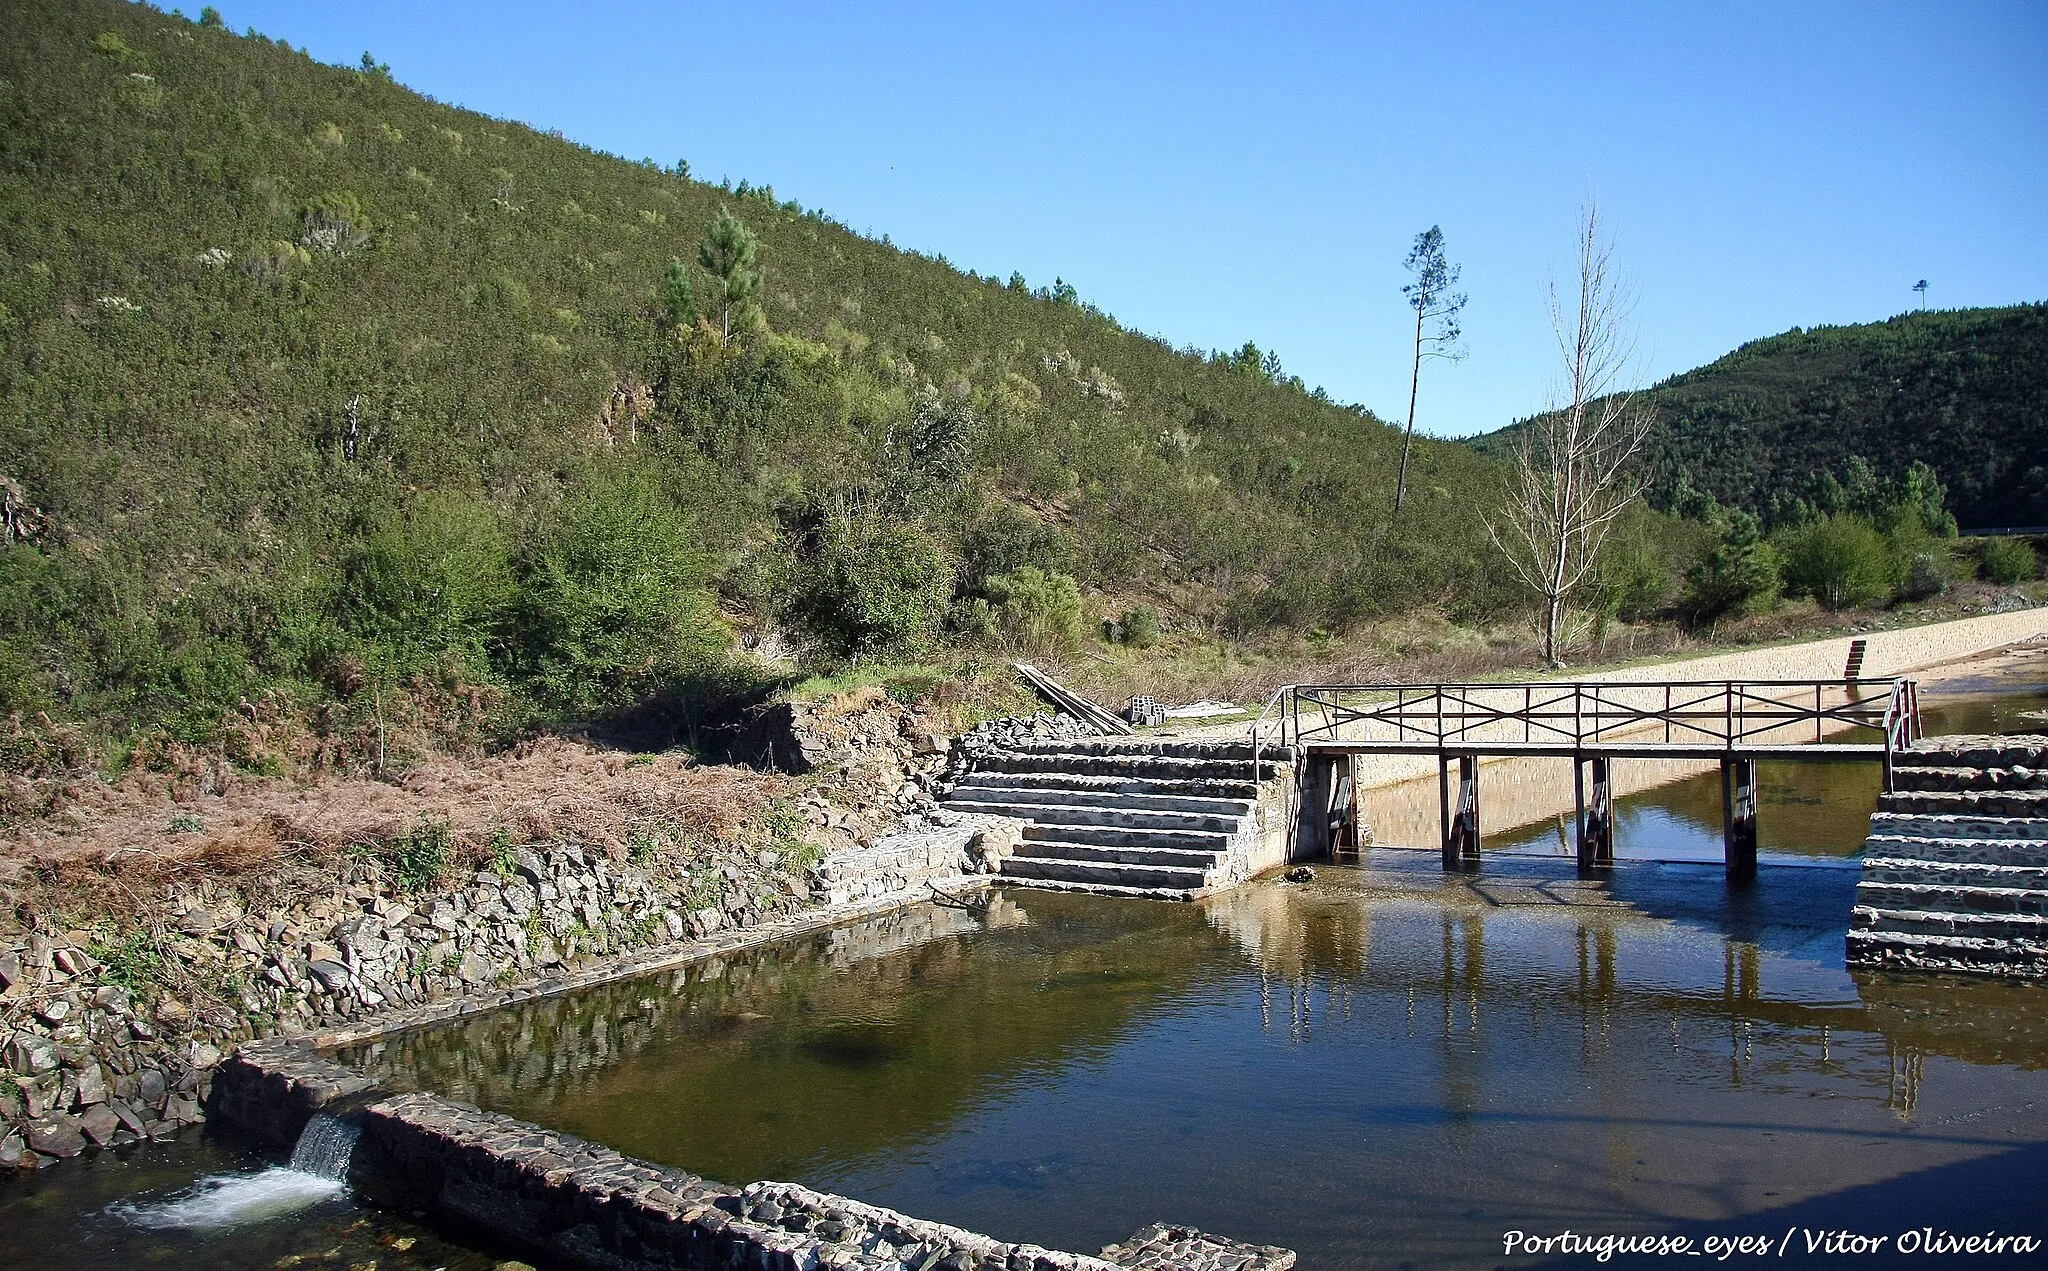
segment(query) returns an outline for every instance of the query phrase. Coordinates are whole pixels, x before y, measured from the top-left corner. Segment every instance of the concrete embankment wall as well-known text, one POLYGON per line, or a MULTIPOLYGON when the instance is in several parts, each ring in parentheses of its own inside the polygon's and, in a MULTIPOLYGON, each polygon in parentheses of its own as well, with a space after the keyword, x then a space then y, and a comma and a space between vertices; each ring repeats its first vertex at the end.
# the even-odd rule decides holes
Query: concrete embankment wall
MULTIPOLYGON (((2048 633, 2048 607, 1902 629, 1709 655, 1685 660, 1585 673, 1568 672, 1556 678, 1595 683, 1837 679, 1843 675, 1853 639, 1867 640, 1863 677, 1892 677, 1995 650, 2048 633)), ((1435 848, 1441 833, 1436 761, 1427 756, 1364 756, 1356 768, 1362 818, 1381 844, 1435 848)), ((1489 834, 1511 831, 1573 811, 1572 762, 1562 759, 1492 759, 1482 764, 1482 828, 1489 834)), ((1715 762, 1691 760, 1630 760, 1614 764, 1616 794, 1636 793, 1717 769, 1715 762)))

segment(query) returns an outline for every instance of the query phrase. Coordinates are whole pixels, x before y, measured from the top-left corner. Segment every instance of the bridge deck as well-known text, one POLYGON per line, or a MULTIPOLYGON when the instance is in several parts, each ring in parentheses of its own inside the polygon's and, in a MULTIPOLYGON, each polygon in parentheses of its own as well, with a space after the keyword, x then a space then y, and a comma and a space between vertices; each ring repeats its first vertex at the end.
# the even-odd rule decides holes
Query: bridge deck
POLYGON ((1309 753, 1324 756, 1351 755, 1391 755, 1578 758, 1596 756, 1618 759, 1781 760, 1831 762, 1884 761, 1888 750, 1883 743, 1741 743, 1731 746, 1719 743, 1649 742, 1627 743, 1590 741, 1580 746, 1567 742, 1453 741, 1406 741, 1309 737, 1298 744, 1309 753))

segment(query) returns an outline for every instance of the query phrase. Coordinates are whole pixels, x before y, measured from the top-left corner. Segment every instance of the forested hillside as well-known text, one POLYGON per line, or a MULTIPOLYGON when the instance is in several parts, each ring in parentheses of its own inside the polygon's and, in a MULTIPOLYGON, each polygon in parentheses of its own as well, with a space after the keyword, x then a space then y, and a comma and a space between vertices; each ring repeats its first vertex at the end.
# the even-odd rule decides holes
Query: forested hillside
MULTIPOLYGON (((1673 377, 1648 392, 1658 420, 1649 448, 1653 496, 1667 502, 1687 486, 1776 522, 1798 519, 1797 499, 1824 508, 1830 501, 1827 483, 1850 481, 1851 457, 1860 458, 1880 477, 1900 478, 1915 461, 1931 465, 1947 488, 1950 508, 1964 527, 2048 524, 2048 304, 1907 314, 1879 323, 1792 331, 1751 342, 1707 366, 1673 377)), ((1480 449, 1502 452, 1511 430, 1480 440, 1480 449)))
POLYGON ((1473 614, 1503 603, 1479 514, 1495 491, 1495 464, 1460 445, 1421 443, 1403 519, 1386 524, 1399 434, 1365 412, 1328 402, 1256 352, 1209 356, 1126 331, 1064 286, 985 278, 860 235, 759 185, 725 189, 421 98, 377 66, 333 68, 272 40, 114 0, 0 0, 0 472, 11 483, 0 567, 0 719, 15 717, 8 767, 78 761, 77 747, 213 743, 223 722, 315 708, 338 731, 385 709, 384 684, 403 683, 466 736, 617 711, 719 670, 735 640, 781 642, 818 664, 1095 628, 1099 616, 1243 630, 1274 622, 1330 624, 1419 605, 1473 614), (744 227, 706 245, 721 208, 744 227))

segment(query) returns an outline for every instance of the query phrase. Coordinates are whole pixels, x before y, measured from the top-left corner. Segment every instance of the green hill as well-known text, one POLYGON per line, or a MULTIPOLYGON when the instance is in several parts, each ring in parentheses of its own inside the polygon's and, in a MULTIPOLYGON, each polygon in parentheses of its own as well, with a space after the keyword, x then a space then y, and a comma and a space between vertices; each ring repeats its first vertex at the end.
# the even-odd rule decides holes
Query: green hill
MULTIPOLYGON (((1668 497, 1683 479, 1722 502, 1769 516, 1775 499, 1812 498, 1825 478, 1847 479, 1858 456, 1881 478, 1900 478, 1914 461, 1930 464, 1947 487, 1950 507, 1964 527, 2048 524, 2048 304, 1908 314, 1878 323, 1797 330, 1753 341, 1711 364, 1666 380, 1647 393, 1658 417, 1649 450, 1655 493, 1668 497)), ((1501 452, 1511 429, 1478 440, 1479 449, 1501 452)))
POLYGON ((1076 617, 1069 576, 1083 589, 1081 620, 1143 604, 1186 626, 1334 623, 1418 605, 1483 612, 1503 595, 1478 516, 1495 489, 1495 465, 1461 445, 1418 443, 1413 515, 1385 529, 1399 432, 1244 355, 1204 356, 1125 330, 1066 288, 994 280, 859 235, 760 186, 725 189, 422 98, 374 67, 332 68, 284 45, 113 0, 0 1, 0 475, 13 482, 0 575, 0 714, 18 713, 9 767, 78 762, 80 747, 217 743, 223 719, 256 718, 280 700, 346 729, 384 707, 383 683, 404 682, 463 736, 623 709, 718 669, 733 638, 779 637, 812 649, 814 660, 905 655, 1076 617), (674 323, 662 285, 673 259, 698 298, 713 290, 696 252, 720 207, 754 231, 766 284, 729 347, 710 323, 674 323))

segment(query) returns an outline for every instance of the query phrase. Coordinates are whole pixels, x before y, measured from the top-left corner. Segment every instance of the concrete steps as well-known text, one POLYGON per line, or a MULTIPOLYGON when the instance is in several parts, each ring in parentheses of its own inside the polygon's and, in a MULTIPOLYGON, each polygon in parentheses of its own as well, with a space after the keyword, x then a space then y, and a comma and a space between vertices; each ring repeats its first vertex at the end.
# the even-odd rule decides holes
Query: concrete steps
MULTIPOLYGON (((1250 743, 1083 739, 1020 742, 976 759, 975 768, 950 790, 944 805, 960 811, 1013 818, 1027 823, 1015 852, 1000 863, 1001 878, 1024 885, 1161 899, 1190 900, 1229 881, 1232 843, 1257 830, 1258 786, 1250 743)), ((1260 752, 1260 770, 1270 778, 1292 755, 1269 746, 1260 752)))
POLYGON ((1859 965, 2033 976, 2048 975, 2048 750, 2039 738, 1933 738, 1917 747, 1908 761, 1893 768, 1894 790, 1882 796, 1871 822, 1846 945, 1849 962, 1859 965))

